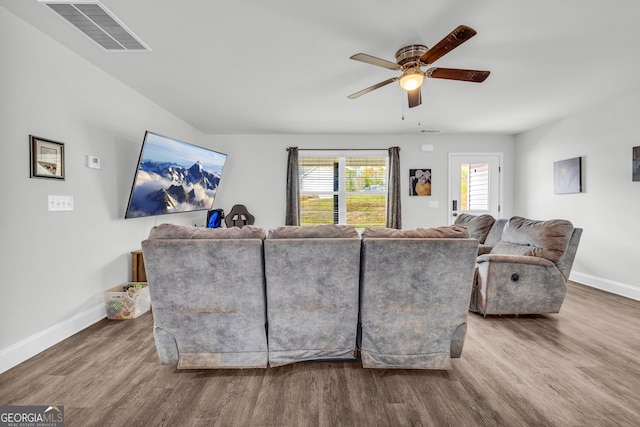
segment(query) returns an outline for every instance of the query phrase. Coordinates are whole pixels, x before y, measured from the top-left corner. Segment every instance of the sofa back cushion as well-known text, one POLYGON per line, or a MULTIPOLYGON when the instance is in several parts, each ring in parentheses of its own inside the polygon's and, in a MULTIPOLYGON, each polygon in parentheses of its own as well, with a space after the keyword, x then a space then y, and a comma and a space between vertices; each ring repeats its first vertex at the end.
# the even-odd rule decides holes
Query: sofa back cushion
POLYGON ((502 233, 506 224, 508 219, 504 218, 496 219, 489 232, 484 242, 485 245, 493 246, 501 240, 502 233))
POLYGON ((241 228, 237 227, 227 228, 212 228, 196 227, 167 224, 162 224, 152 228, 149 235, 150 239, 265 239, 265 231, 261 228, 249 225, 241 228))
POLYGON ((488 214, 478 215, 473 215, 462 213, 457 215, 454 225, 458 225, 465 226, 469 231, 470 237, 477 239, 481 245, 485 242, 486 238, 495 221, 494 217, 488 214))
POLYGON ((451 226, 444 226, 432 228, 420 228, 400 230, 391 228, 367 228, 363 231, 362 236, 363 239, 368 238, 470 238, 469 230, 466 227, 458 225, 453 225, 451 226))
POLYGON ((558 219, 543 221, 532 220, 516 216, 509 219, 502 233, 501 241, 495 244, 490 253, 494 254, 521 255, 541 257, 557 263, 561 260, 568 246, 574 227, 570 221, 558 219))
POLYGON ((303 227, 297 226, 283 226, 268 230, 268 239, 286 239, 309 238, 359 238, 359 235, 356 229, 352 226, 344 225, 325 224, 321 225, 303 227))

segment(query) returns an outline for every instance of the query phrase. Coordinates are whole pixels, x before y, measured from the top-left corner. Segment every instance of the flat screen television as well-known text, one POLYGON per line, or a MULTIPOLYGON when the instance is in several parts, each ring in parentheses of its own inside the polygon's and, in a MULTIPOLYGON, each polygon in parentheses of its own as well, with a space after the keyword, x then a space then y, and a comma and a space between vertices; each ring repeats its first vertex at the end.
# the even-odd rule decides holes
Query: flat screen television
POLYGON ((146 131, 126 211, 125 218, 133 218, 212 209, 227 155, 219 152, 146 131))

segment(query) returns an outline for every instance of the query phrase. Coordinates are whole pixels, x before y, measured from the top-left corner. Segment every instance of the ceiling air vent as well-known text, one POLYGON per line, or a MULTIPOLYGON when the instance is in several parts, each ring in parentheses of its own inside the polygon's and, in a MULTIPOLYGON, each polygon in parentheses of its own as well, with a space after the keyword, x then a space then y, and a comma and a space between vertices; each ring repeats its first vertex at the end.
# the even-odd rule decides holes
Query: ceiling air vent
POLYGON ((75 2, 50 0, 37 0, 45 4, 94 41, 106 50, 111 51, 147 51, 151 49, 147 46, 124 25, 121 21, 108 11, 104 5, 97 1, 79 1, 75 2))

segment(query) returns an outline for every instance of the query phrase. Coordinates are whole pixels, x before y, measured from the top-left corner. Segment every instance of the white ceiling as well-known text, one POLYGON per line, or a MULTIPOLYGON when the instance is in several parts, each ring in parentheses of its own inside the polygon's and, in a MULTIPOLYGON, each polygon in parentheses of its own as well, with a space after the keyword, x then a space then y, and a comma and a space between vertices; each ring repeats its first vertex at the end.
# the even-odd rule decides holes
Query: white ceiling
POLYGON ((504 0, 326 0, 311 2, 300 0, 239 0, 226 2, 198 0, 101 0, 103 4, 152 49, 148 52, 108 53, 37 0, 0 0, 0 5, 206 134, 253 133, 364 133, 409 134, 432 129, 448 133, 471 132, 518 133, 561 118, 598 103, 639 91, 640 39, 640 2, 633 0, 547 0, 524 1, 504 0), (479 34, 434 63, 441 67, 491 70, 491 76, 482 84, 428 78, 422 89, 423 105, 408 110, 405 92, 395 83, 350 101, 346 96, 400 73, 349 59, 350 55, 361 52, 393 61, 396 50, 408 44, 426 44, 429 48, 460 24, 472 26, 479 34))

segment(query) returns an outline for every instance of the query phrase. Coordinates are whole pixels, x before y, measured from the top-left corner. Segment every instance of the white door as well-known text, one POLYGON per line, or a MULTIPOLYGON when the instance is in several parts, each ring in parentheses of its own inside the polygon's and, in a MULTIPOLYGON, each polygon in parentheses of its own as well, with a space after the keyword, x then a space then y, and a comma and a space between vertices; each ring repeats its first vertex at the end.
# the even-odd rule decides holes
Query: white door
POLYGON ((449 213, 450 223, 453 224, 458 214, 465 213, 474 215, 489 214, 497 218, 501 218, 502 193, 501 195, 502 181, 501 177, 502 153, 449 153, 449 213))

